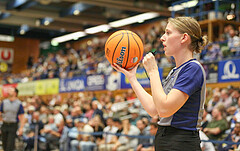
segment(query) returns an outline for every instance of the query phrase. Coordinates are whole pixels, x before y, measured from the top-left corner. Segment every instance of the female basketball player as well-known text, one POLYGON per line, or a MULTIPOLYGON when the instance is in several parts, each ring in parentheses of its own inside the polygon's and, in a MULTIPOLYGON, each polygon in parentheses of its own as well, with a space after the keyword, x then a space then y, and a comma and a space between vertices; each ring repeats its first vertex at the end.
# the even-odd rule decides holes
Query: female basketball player
POLYGON ((200 141, 198 131, 202 117, 204 100, 205 100, 205 73, 203 68, 197 60, 193 58, 193 52, 200 53, 202 47, 206 45, 207 41, 207 36, 202 37, 201 27, 195 19, 188 17, 178 17, 176 18, 170 18, 169 20, 164 34, 161 38, 166 56, 174 56, 176 67, 172 69, 167 77, 162 83, 159 76, 158 67, 153 54, 149 53, 144 57, 143 62, 144 67, 149 75, 152 95, 147 93, 137 80, 136 76, 136 72, 138 65, 130 71, 123 69, 116 64, 112 65, 114 69, 125 74, 129 81, 138 98, 141 102, 144 108, 150 116, 159 115, 158 131, 155 137, 155 151, 200 151, 200 141))

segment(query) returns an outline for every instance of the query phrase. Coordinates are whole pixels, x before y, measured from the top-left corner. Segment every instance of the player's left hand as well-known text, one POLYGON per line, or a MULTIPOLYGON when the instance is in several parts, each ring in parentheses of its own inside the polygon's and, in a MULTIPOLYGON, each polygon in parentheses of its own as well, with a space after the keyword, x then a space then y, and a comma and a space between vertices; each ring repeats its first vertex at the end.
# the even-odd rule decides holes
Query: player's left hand
POLYGON ((144 56, 142 63, 143 61, 143 65, 149 75, 150 74, 153 72, 158 71, 158 67, 154 56, 152 53, 149 53, 145 55, 145 58, 144 56))

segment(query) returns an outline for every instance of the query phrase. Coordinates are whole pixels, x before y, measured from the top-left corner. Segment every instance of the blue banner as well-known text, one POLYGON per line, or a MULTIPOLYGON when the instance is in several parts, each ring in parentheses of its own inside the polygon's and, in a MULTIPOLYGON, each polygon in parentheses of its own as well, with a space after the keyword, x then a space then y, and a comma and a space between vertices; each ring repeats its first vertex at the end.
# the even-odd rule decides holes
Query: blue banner
POLYGON ((106 85, 106 89, 109 90, 113 91, 116 90, 120 89, 121 77, 121 73, 119 72, 113 72, 109 75, 104 77, 107 77, 105 78, 106 82, 105 81, 106 85))
POLYGON ((91 76, 87 76, 86 85, 86 90, 90 91, 101 90, 105 90, 105 76, 103 75, 89 75, 91 76))
POLYGON ((240 59, 235 59, 237 60, 230 60, 224 61, 220 61, 218 67, 218 82, 225 82, 236 81, 240 81, 240 59))
POLYGON ((60 93, 71 92, 75 92, 84 91, 85 89, 86 78, 82 77, 75 77, 77 78, 67 79, 60 79, 59 87, 59 91, 60 93))
MULTIPOLYGON (((142 86, 143 87, 150 87, 150 82, 146 73, 144 69, 145 68, 138 68, 137 71, 136 76, 139 82, 142 86)), ((128 79, 127 79, 123 73, 121 73, 121 89, 131 88, 131 86, 128 79)), ((160 79, 161 78, 162 80, 162 70, 163 72, 162 68, 159 68, 160 79)))

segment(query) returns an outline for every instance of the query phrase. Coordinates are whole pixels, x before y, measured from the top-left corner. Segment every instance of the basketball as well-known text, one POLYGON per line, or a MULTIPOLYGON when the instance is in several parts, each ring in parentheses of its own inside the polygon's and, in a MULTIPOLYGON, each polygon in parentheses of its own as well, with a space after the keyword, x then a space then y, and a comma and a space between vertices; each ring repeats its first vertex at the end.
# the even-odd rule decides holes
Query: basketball
POLYGON ((127 70, 129 70, 136 66, 141 60, 143 55, 143 45, 142 41, 138 35, 131 31, 127 30, 119 30, 121 31, 114 32, 107 40, 105 44, 105 55, 110 64, 116 63, 120 66, 127 70))

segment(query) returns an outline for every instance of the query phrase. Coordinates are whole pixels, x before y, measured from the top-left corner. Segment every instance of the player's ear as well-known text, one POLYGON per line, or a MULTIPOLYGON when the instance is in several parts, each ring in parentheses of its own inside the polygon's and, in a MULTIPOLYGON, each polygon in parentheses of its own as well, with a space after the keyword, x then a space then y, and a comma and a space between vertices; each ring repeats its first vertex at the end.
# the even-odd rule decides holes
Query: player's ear
POLYGON ((184 33, 181 38, 181 42, 182 44, 189 40, 190 38, 190 36, 186 33, 184 33))

